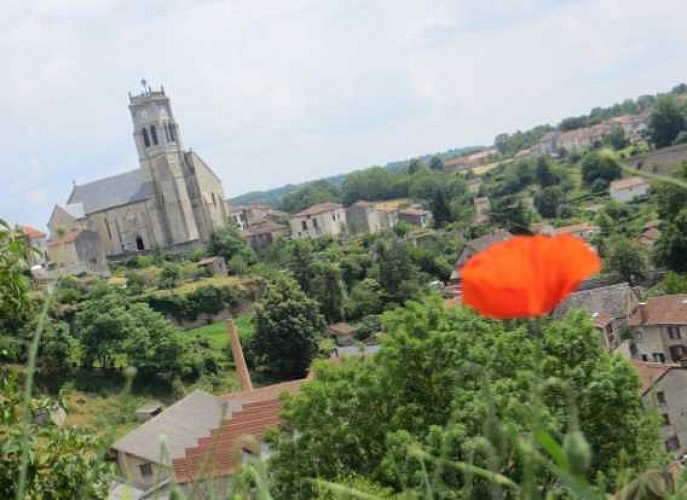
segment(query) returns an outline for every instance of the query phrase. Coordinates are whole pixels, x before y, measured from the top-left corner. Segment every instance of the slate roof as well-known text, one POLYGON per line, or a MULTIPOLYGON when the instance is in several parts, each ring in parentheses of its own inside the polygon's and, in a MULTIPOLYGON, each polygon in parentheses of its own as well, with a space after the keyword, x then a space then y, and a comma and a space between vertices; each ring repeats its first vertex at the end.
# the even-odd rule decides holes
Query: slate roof
POLYGON ((573 309, 583 309, 592 314, 597 313, 619 319, 628 317, 629 301, 634 292, 627 282, 618 284, 581 291, 574 293, 554 310, 554 315, 559 317, 573 309))
POLYGON ((211 429, 218 426, 222 420, 223 404, 219 398, 205 392, 196 390, 177 402, 161 413, 141 425, 114 443, 111 448, 157 463, 161 463, 161 454, 164 447, 167 464, 174 458, 182 457, 186 448, 195 445, 198 438, 209 433, 211 429))
POLYGON ((69 215, 76 219, 80 219, 86 216, 83 204, 81 203, 71 203, 73 204, 60 205, 58 206, 69 215))
POLYGON ((68 204, 82 203, 85 214, 89 214, 118 206, 142 201, 150 197, 154 194, 152 183, 147 181, 141 168, 81 185, 75 186, 68 201, 68 204))
POLYGON ((632 326, 649 325, 687 325, 687 294, 679 294, 657 297, 649 297, 643 311, 639 307, 630 318, 628 325, 632 326))

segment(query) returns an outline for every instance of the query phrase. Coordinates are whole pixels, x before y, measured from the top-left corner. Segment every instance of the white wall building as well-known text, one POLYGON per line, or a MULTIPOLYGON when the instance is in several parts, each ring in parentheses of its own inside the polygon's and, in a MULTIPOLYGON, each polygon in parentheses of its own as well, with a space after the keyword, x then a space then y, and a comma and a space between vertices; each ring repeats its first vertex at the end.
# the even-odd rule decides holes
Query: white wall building
POLYGON ((611 198, 617 202, 626 203, 642 197, 647 196, 650 188, 649 183, 641 177, 636 176, 625 179, 622 179, 611 182, 609 190, 611 198))
POLYGON ((289 222, 292 238, 314 238, 325 235, 336 236, 346 232, 347 228, 346 217, 346 212, 341 204, 329 202, 324 202, 312 206, 290 217, 289 222))

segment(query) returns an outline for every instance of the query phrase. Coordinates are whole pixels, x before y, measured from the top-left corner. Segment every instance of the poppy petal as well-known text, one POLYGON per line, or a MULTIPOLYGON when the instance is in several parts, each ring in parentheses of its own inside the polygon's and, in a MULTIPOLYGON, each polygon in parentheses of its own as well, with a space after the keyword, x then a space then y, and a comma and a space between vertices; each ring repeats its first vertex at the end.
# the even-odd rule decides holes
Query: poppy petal
POLYGON ((471 258, 461 270, 463 302, 486 316, 500 319, 537 316, 550 312, 585 279, 601 269, 600 259, 588 245, 577 237, 567 235, 553 236, 538 235, 534 236, 518 236, 492 246, 471 258))

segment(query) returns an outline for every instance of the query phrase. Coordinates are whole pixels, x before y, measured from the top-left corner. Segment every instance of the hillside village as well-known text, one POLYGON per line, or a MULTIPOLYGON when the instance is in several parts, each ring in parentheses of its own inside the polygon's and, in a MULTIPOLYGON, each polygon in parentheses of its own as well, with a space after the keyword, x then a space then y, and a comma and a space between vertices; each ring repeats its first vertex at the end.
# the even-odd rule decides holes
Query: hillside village
MULTIPOLYGON (((447 471, 429 459, 442 452, 457 461, 469 460, 518 486, 527 482, 517 464, 529 463, 521 440, 544 435, 568 454, 571 431, 584 433, 584 468, 575 472, 588 487, 610 492, 628 486, 615 478, 626 470, 634 476, 668 463, 674 475, 682 474, 687 448, 687 84, 666 93, 630 100, 552 125, 497 136, 493 145, 450 156, 434 155, 403 161, 400 168, 373 167, 346 174, 340 184, 316 180, 263 203, 239 204, 226 199, 221 180, 196 152, 183 149, 181 130, 163 88, 128 97, 139 169, 73 187, 68 200, 56 204, 45 231, 18 223, 1 227, 3 293, 14 293, 0 315, 0 351, 6 407, 20 407, 19 382, 29 376, 23 365, 36 365, 35 445, 43 436, 93 453, 81 465, 93 498, 205 498, 260 488, 248 472, 268 476, 274 498, 332 498, 310 480, 315 477, 386 498, 407 488, 417 492, 430 485, 453 492, 468 487, 467 474, 447 471), (603 270, 585 281, 547 317, 536 320, 488 321, 462 305, 461 269, 475 254, 520 235, 572 235, 583 240, 603 260, 603 270), (33 354, 26 345, 38 323, 42 331, 33 354), (487 390, 478 381, 492 380, 487 390)), ((544 485, 566 488, 565 475, 542 460, 534 469, 544 485)), ((479 499, 490 490, 488 474, 471 482, 479 499)), ((21 412, 12 410, 1 424, 9 428, 21 412)))

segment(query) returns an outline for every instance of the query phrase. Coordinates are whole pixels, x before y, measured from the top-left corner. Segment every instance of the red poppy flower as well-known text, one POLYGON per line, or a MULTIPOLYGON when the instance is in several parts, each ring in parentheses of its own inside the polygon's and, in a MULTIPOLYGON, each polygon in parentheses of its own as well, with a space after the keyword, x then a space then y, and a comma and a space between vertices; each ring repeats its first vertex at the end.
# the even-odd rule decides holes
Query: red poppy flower
POLYGON ((585 279, 601 269, 600 259, 588 245, 578 238, 569 235, 549 236, 538 235, 534 236, 517 236, 492 246, 469 259, 461 271, 463 302, 487 317, 502 319, 537 316, 550 312, 576 288, 585 279))

